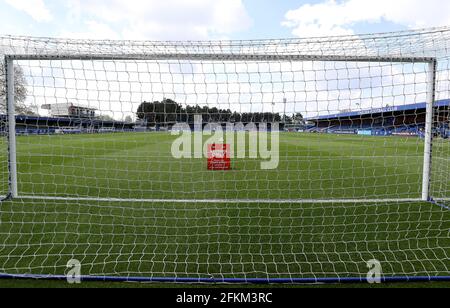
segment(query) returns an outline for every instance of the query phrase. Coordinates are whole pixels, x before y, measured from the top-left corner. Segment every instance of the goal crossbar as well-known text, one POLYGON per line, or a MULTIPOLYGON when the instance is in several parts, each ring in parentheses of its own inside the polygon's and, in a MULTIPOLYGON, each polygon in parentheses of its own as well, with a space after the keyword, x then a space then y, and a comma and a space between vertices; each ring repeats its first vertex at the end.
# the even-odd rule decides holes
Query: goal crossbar
POLYGON ((291 54, 231 54, 149 54, 109 55, 84 54, 74 55, 23 55, 17 54, 5 56, 6 60, 17 60, 21 61, 32 60, 41 61, 62 60, 76 60, 105 61, 124 60, 137 61, 141 60, 150 61, 170 60, 191 61, 258 61, 303 61, 338 62, 367 62, 390 63, 432 63, 436 62, 436 58, 430 57, 401 57, 393 56, 389 57, 381 56, 351 56, 329 55, 313 55, 291 54))

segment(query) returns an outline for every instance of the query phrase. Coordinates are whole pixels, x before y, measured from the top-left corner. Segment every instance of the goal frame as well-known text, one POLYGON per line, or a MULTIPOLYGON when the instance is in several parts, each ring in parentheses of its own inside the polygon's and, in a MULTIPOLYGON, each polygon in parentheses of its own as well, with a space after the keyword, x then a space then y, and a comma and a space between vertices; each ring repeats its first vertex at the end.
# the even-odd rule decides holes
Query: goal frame
MULTIPOLYGON (((398 63, 419 63, 428 65, 427 78, 426 124, 424 144, 423 174, 422 193, 421 198, 401 199, 370 199, 364 200, 358 199, 314 200, 194 200, 200 203, 271 203, 275 202, 295 204, 312 203, 364 203, 368 204, 392 202, 422 202, 437 203, 430 194, 433 139, 434 108, 436 91, 437 59, 432 57, 380 57, 336 56, 284 54, 136 54, 128 56, 120 55, 19 55, 5 55, 7 116, 8 170, 9 175, 7 200, 12 200, 16 199, 55 200, 69 201, 74 200, 99 201, 128 201, 127 199, 71 198, 21 195, 18 188, 15 105, 14 80, 14 66, 16 61, 53 60, 109 61, 118 60, 186 60, 199 61, 203 60, 216 61, 303 61, 326 62, 355 62, 398 63)), ((164 278, 93 276, 81 276, 80 281, 140 282, 167 283, 195 283, 280 284, 305 283, 309 284, 320 283, 367 283, 366 279, 362 277, 332 278, 305 278, 269 279, 209 278, 164 278)), ((415 282, 450 281, 450 276, 420 276, 414 277, 401 276, 397 277, 382 277, 380 281, 384 283, 401 282, 415 282)), ((0 273, 0 279, 39 279, 66 280, 67 276, 43 275, 12 275, 0 273)), ((193 200, 165 200, 151 199, 145 200, 139 199, 130 201, 149 202, 166 202, 181 203, 192 202, 193 200)))
MULTIPOLYGON (((227 203, 231 201, 237 203, 261 203, 274 202, 287 203, 368 203, 393 202, 435 202, 430 193, 432 159, 434 107, 436 91, 437 69, 437 59, 432 57, 408 57, 350 56, 283 54, 230 54, 140 54, 120 55, 71 55, 67 54, 55 55, 26 55, 14 54, 5 56, 7 105, 8 133, 8 171, 9 175, 7 199, 46 199, 46 196, 20 196, 18 189, 17 157, 16 138, 15 100, 14 85, 14 61, 38 61, 65 60, 94 61, 135 60, 150 61, 163 60, 196 61, 253 61, 257 62, 266 61, 276 61, 280 62, 287 61, 304 62, 308 61, 319 62, 336 62, 409 63, 428 64, 427 79, 426 119, 425 128, 423 170, 422 179, 422 198, 394 199, 366 199, 306 200, 302 199, 292 200, 194 200, 200 203, 227 203)), ((51 197, 51 199, 71 200, 106 201, 172 202, 176 203, 193 201, 191 200, 174 200, 142 199, 136 200, 101 198, 59 198, 51 197)))

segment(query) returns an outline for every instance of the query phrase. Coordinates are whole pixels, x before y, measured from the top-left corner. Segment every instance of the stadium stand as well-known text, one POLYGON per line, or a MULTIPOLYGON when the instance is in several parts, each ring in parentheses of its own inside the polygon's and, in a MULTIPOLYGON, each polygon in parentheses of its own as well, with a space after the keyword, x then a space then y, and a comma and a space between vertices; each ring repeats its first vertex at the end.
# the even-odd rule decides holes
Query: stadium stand
MULTIPOLYGON (((346 134, 354 134, 378 136, 389 136, 393 135, 402 136, 414 136, 423 137, 424 133, 425 125, 426 103, 395 106, 368 110, 354 111, 350 111, 337 114, 323 115, 304 119, 309 123, 313 123, 313 126, 306 130, 306 132, 313 133, 346 134)), ((435 122, 439 123, 439 128, 435 130, 434 135, 448 139, 450 136, 449 126, 448 124, 449 120, 450 100, 441 100, 436 102, 436 111, 435 122)))
MULTIPOLYGON (((100 119, 86 118, 47 117, 31 116, 20 116, 16 116, 16 130, 18 135, 40 135, 63 134, 97 133, 122 132, 134 131, 135 124, 118 121, 105 121, 100 119)), ((6 123, 6 115, 0 115, 0 123, 6 123)), ((3 125, 0 129, 0 133, 4 134, 6 129, 3 125)))

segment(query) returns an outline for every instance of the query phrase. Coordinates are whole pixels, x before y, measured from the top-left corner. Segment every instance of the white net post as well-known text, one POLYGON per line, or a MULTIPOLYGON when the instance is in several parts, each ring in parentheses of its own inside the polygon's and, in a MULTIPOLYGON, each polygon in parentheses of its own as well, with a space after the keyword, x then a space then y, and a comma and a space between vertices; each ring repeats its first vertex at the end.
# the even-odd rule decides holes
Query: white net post
POLYGON ((431 170, 432 158, 433 127, 434 121, 434 105, 435 101, 437 60, 432 60, 428 65, 427 92, 425 128, 424 164, 423 171, 423 177, 422 200, 425 201, 429 201, 430 199, 431 170))
POLYGON ((14 198, 18 197, 17 169, 17 160, 16 137, 16 122, 15 115, 16 117, 15 106, 15 89, 14 60, 6 58, 5 61, 6 72, 7 94, 6 99, 7 107, 8 129, 8 154, 9 176, 9 197, 14 198))

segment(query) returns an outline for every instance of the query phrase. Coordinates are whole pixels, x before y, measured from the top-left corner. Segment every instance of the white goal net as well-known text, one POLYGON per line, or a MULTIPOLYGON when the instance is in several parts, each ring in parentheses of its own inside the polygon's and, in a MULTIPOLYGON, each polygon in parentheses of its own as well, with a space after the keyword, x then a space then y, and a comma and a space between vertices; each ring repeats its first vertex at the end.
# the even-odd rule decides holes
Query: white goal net
POLYGON ((444 28, 407 32, 332 38, 244 41, 186 42, 90 41, 17 37, 0 37, 1 70, 0 75, 0 196, 0 272, 7 276, 56 277, 67 274, 67 262, 79 261, 84 278, 99 276, 111 279, 187 282, 291 282, 332 280, 365 280, 373 259, 381 266, 384 279, 443 279, 449 275, 450 236, 450 127, 450 29, 444 28))

